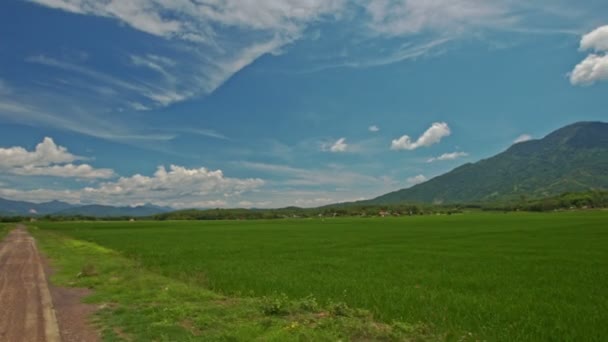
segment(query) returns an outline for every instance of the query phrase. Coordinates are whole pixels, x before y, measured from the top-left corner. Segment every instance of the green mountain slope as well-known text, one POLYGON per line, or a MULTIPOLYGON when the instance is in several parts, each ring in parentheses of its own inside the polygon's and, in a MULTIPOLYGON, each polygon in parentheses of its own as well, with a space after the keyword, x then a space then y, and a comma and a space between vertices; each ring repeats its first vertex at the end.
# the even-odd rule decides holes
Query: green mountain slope
POLYGON ((608 123, 598 122, 580 122, 562 128, 539 140, 533 140, 515 144, 504 152, 473 164, 465 164, 452 171, 410 188, 396 191, 365 202, 369 204, 388 204, 404 202, 443 203, 465 203, 508 200, 549 196, 569 192, 578 192, 592 190, 608 190, 608 123))

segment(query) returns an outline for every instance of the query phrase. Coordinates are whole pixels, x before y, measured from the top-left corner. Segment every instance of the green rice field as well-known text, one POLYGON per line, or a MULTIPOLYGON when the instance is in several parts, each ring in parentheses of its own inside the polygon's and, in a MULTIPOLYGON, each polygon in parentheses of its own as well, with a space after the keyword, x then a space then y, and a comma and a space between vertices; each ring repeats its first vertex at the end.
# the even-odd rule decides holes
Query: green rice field
POLYGON ((378 320, 386 322, 399 321, 428 324, 433 329, 444 334, 458 336, 470 333, 475 339, 495 341, 602 341, 608 334, 608 211, 590 211, 539 214, 523 213, 475 213, 459 215, 390 218, 306 219, 262 221, 70 222, 37 222, 37 227, 110 248, 139 263, 146 269, 227 295, 256 297, 283 294, 295 299, 313 296, 323 304, 343 302, 352 307, 370 310, 378 320))

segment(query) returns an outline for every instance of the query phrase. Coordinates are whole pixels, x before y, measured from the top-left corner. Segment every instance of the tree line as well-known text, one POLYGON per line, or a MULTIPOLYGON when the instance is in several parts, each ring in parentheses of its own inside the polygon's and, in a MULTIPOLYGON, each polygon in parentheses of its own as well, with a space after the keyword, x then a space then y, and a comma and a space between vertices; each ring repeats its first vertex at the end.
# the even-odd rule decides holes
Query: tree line
MULTIPOLYGON (((427 215, 451 215, 473 210, 486 211, 501 211, 505 212, 518 211, 543 212, 551 211, 608 208, 608 191, 590 191, 579 193, 566 193, 558 196, 535 199, 527 199, 523 196, 516 200, 489 203, 457 204, 434 205, 426 204, 403 204, 383 205, 371 204, 367 205, 355 204, 341 204, 315 208, 308 208, 290 207, 275 209, 223 209, 219 208, 202 210, 198 209, 181 210, 144 217, 137 217, 138 220, 238 220, 303 218, 363 217, 361 218, 427 215)), ((103 217, 76 215, 64 216, 47 215, 38 217, 14 216, 0 216, 0 222, 21 222, 34 219, 39 220, 58 221, 129 220, 134 218, 129 216, 103 217)))

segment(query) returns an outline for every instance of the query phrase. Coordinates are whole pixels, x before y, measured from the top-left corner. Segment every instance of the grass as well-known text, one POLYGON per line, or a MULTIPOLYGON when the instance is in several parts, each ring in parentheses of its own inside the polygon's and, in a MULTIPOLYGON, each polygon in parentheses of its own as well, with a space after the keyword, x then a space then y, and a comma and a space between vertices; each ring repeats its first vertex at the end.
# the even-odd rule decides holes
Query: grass
POLYGON ((321 306, 311 297, 294 300, 281 295, 247 298, 220 295, 197 285, 157 274, 146 269, 138 262, 124 257, 115 251, 98 245, 30 227, 42 251, 50 257, 55 271, 51 281, 57 285, 94 289, 93 294, 86 298, 86 302, 98 304, 99 309, 94 323, 101 329, 104 341, 321 341, 431 341, 440 338, 423 325, 419 324, 414 325, 397 322, 388 324, 375 321, 368 311, 350 308, 343 303, 321 306))
POLYGON ((7 224, 0 223, 0 241, 4 239, 4 238, 8 233, 10 230, 11 226, 7 224))
POLYGON ((181 281, 188 286, 207 289, 229 296, 259 298, 266 296, 276 298, 283 294, 296 301, 311 295, 325 308, 342 301, 350 307, 370 310, 377 319, 387 323, 395 321, 419 323, 441 333, 442 338, 455 339, 465 336, 475 339, 496 340, 525 340, 602 341, 608 334, 608 270, 608 211, 539 214, 476 214, 429 217, 265 221, 90 223, 37 223, 46 231, 53 231, 115 250, 144 269, 181 281))

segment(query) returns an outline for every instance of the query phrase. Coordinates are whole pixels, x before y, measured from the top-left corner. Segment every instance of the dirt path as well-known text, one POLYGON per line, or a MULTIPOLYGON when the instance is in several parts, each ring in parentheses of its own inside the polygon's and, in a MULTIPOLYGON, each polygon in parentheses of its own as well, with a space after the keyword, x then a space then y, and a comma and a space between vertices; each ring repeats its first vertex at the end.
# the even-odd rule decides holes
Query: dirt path
POLYGON ((13 341, 52 342, 61 341, 60 334, 55 313, 42 262, 34 240, 27 232, 23 226, 19 226, 8 235, 0 245, 0 341, 13 341))

